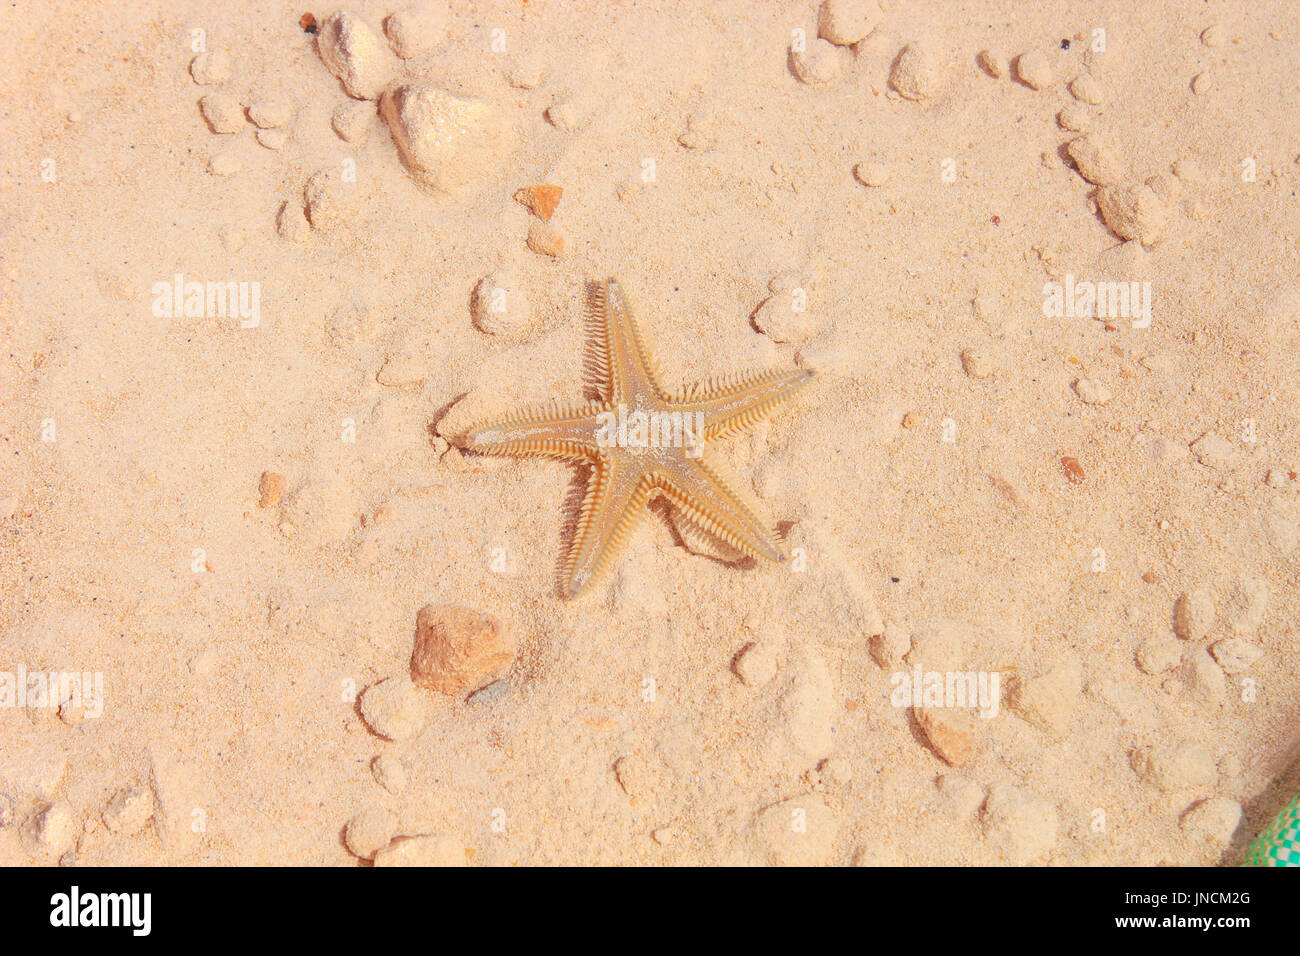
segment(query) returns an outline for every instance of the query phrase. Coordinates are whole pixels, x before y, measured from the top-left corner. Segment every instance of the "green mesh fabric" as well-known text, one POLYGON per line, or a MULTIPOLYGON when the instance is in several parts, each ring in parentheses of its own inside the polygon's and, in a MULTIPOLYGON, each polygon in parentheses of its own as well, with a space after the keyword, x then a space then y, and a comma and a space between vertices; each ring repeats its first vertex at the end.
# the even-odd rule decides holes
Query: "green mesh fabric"
POLYGON ((1300 867, 1300 794, 1289 803, 1259 835, 1253 843, 1243 866, 1289 866, 1300 867))

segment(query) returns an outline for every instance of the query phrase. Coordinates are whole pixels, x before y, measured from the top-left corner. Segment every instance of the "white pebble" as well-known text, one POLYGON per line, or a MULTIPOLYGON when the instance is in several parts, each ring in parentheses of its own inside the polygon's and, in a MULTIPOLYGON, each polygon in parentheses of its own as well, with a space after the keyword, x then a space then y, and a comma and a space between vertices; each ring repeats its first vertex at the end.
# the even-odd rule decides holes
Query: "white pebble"
POLYGON ((1104 88, 1098 79, 1090 73, 1083 73, 1073 79, 1069 85, 1070 92, 1079 101, 1092 105, 1098 105, 1104 102, 1105 96, 1104 88))
POLYGON ((373 104, 366 101, 348 101, 335 109, 331 118, 331 126, 342 140, 357 145, 364 145, 377 113, 373 104))
POLYGON ((522 284, 510 269, 497 269, 482 278, 475 287, 471 301, 471 314, 474 326, 480 331, 493 336, 513 336, 527 331, 534 323, 534 311, 522 284))
POLYGON ((1263 649, 1257 645, 1240 638, 1229 638, 1215 643, 1209 650, 1224 672, 1228 674, 1236 674, 1247 670, 1263 656, 1263 649))
POLYGON ((514 145, 515 134, 509 114, 499 106, 485 101, 456 97, 435 87, 424 85, 406 85, 385 93, 381 102, 381 111, 408 168, 417 179, 436 190, 450 192, 479 180, 502 160, 514 145))
POLYGON ((383 680, 370 686, 362 693, 360 701, 361 714, 367 725, 377 736, 396 741, 407 740, 420 732, 426 718, 427 704, 424 696, 408 677, 400 676, 383 680))
POLYGON ((201 85, 221 85, 229 80, 233 71, 233 66, 230 56, 223 51, 211 51, 198 54, 192 59, 190 66, 190 73, 195 82, 201 85))
POLYGON ((891 170, 887 165, 877 162, 858 162, 854 168, 854 176, 862 184, 869 187, 882 187, 890 180, 891 170))
POLYGON ((823 0, 819 10, 818 25, 819 36, 834 44, 844 46, 855 44, 866 38, 879 24, 883 16, 878 0, 823 0))
POLYGON ((274 95, 267 95, 256 99, 249 105, 248 116, 257 127, 264 129, 274 128, 286 125, 293 116, 293 107, 291 102, 286 98, 274 95))
POLYGON ((450 20, 450 11, 445 3, 429 0, 392 14, 384 21, 384 30, 394 52, 403 59, 421 56, 430 53, 442 43, 447 33, 450 20))
POLYGON ((355 15, 344 12, 335 12, 320 25, 317 37, 317 48, 322 61, 332 74, 340 80, 346 92, 354 98, 369 100, 377 99, 391 80, 396 67, 392 55, 369 26, 355 15))
POLYGON ((1032 51, 1021 54, 1016 61, 1016 70, 1019 80, 1025 85, 1035 90, 1043 90, 1054 83, 1054 73, 1050 62, 1046 56, 1038 51, 1032 51))
POLYGON ((213 132, 222 134, 237 133, 245 127, 245 117, 243 108, 238 99, 227 93, 214 93, 203 96, 200 101, 200 110, 213 132))
POLYGON ((930 47, 919 44, 909 44, 900 51, 891 68, 889 85, 904 98, 915 101, 925 100, 939 95, 946 88, 947 78, 943 63, 930 47))
POLYGON ((1097 194, 1098 209, 1107 226, 1121 239, 1136 239, 1144 246, 1154 246, 1164 239, 1170 225, 1172 213, 1168 204, 1146 185, 1129 183, 1103 187, 1097 194))
POLYGON ((397 828, 397 818, 392 812, 376 805, 359 811, 348 823, 345 830, 344 842, 351 853, 362 859, 373 859, 378 851, 390 843, 397 828))

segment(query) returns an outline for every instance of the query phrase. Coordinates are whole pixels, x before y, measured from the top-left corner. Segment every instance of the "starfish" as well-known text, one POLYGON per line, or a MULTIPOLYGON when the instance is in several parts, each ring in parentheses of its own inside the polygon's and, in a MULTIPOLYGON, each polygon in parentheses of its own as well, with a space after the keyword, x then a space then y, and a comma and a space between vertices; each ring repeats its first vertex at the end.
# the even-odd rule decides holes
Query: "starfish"
POLYGON ((625 292, 614 277, 590 290, 588 323, 596 333, 585 358, 587 371, 601 382, 599 399, 531 408, 469 428, 460 442, 469 450, 492 455, 549 457, 589 464, 592 473, 578 518, 575 537, 563 567, 562 596, 573 599, 606 570, 650 501, 660 496, 696 525, 746 556, 784 561, 781 545, 744 496, 722 477, 706 446, 749 427, 798 390, 813 374, 810 370, 753 372, 690 386, 671 393, 665 389, 625 292))

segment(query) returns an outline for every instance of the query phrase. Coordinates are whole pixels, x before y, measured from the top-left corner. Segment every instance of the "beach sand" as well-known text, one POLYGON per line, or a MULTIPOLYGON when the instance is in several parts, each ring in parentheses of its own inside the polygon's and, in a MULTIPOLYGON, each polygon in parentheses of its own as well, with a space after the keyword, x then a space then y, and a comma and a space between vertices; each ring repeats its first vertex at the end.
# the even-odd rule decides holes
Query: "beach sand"
POLYGON ((401 7, 394 1, 318 8, 274 2, 89 4, 58 1, 1 10, 0 336, 0 864, 38 864, 646 864, 1173 865, 1239 862, 1250 839, 1300 787, 1300 479, 1300 52, 1300 29, 1289 3, 984 2, 772 3, 459 2, 401 7), (455 424, 538 400, 582 396, 586 286, 610 275, 628 289, 668 384, 760 368, 815 369, 814 381, 761 424, 715 450, 781 535, 790 561, 727 563, 654 505, 602 580, 570 602, 558 590, 585 471, 558 461, 486 458, 458 449, 455 424), (454 694, 408 683, 418 615, 477 611, 464 678, 454 694), (904 694, 919 682, 997 689, 982 708, 904 694), (53 671, 89 675, 82 701, 31 697, 53 671), (514 197, 537 184, 564 189, 549 222, 514 197), (227 309, 207 298, 207 283, 234 283, 227 309))

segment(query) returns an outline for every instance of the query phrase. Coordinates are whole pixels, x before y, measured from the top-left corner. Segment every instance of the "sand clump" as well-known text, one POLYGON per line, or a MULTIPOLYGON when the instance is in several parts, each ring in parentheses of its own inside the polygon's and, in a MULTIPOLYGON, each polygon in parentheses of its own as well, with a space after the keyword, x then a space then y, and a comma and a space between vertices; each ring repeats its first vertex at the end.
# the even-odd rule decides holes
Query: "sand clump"
POLYGON ((421 84, 407 84, 384 93, 380 108, 407 168, 419 181, 439 191, 450 192, 469 185, 501 162, 514 147, 514 130, 508 114, 501 108, 485 101, 458 97, 432 86, 421 84))

